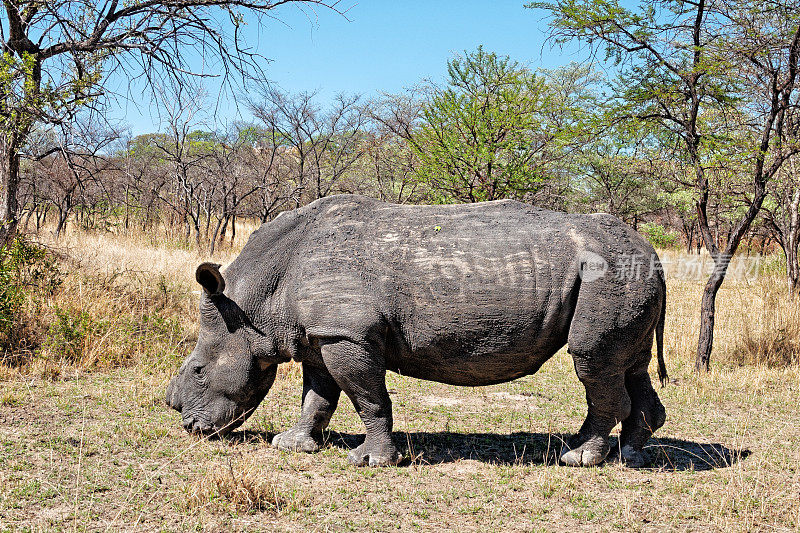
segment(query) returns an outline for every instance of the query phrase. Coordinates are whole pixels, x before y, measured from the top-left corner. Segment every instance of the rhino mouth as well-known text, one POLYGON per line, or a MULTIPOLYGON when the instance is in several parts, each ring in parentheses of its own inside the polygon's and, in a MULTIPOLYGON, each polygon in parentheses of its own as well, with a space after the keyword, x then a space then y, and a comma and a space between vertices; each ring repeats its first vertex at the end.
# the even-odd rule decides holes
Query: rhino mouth
POLYGON ((182 424, 185 430, 191 434, 203 437, 214 438, 221 438, 242 425, 254 409, 250 409, 241 413, 236 416, 229 422, 221 426, 216 424, 210 423, 206 421, 192 417, 183 418, 182 424))
POLYGON ((223 437, 241 425, 245 421, 239 418, 222 427, 193 419, 183 420, 183 426, 186 430, 190 434, 202 437, 217 438, 223 437))

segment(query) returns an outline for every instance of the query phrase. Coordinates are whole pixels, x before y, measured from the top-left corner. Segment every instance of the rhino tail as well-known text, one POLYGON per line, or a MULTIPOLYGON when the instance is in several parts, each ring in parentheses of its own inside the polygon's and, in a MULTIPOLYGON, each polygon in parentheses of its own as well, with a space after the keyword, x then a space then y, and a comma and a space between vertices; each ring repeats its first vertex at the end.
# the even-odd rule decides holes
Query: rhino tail
POLYGON ((664 359, 664 352, 663 343, 666 309, 666 286, 662 271, 661 278, 664 295, 659 319, 656 326, 656 336, 658 372, 658 376, 662 387, 666 386, 668 382, 668 375, 664 359))

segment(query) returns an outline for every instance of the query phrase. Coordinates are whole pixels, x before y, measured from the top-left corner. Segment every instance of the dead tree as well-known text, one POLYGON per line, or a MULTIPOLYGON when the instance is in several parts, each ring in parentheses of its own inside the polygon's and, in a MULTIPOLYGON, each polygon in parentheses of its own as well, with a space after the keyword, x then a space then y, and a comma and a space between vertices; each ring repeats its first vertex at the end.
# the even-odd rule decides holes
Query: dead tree
POLYGON ((287 4, 336 8, 336 3, 329 4, 322 0, 145 0, 117 1, 73 0, 22 0, 5 2, 0 14, 0 141, 0 245, 13 235, 19 221, 18 194, 20 163, 33 128, 70 122, 80 110, 101 107, 108 92, 106 81, 114 75, 141 80, 146 84, 168 80, 179 84, 198 76, 221 76, 224 86, 263 78, 261 57, 244 40, 240 27, 245 22, 261 26, 275 17, 274 9, 287 4), (198 56, 205 58, 200 68, 193 59, 198 56))

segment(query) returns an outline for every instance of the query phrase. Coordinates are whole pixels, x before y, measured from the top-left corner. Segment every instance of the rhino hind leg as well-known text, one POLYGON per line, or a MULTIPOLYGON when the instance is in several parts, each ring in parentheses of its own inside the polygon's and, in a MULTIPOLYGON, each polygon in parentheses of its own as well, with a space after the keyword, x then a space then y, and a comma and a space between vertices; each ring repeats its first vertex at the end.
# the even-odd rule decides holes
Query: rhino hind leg
MULTIPOLYGON (((645 444, 656 430, 663 426, 666 416, 665 410, 652 385, 646 366, 637 369, 626 376, 625 384, 631 398, 632 406, 631 413, 622 423, 622 429, 619 441, 619 447, 612 452, 612 458, 620 461, 627 466, 636 468, 645 466, 650 463, 650 459, 643 449, 645 444)), ((649 352, 646 358, 649 362, 649 352)))
POLYGON ((306 452, 310 453, 319 450, 322 443, 322 432, 328 426, 331 417, 337 406, 341 390, 336 382, 326 369, 303 363, 303 391, 301 415, 297 423, 291 428, 275 436, 272 441, 273 446, 283 450, 306 452))
POLYGON ((350 399, 366 428, 365 442, 348 453, 348 462, 358 466, 385 466, 397 464, 402 459, 392 439, 392 405, 385 383, 385 367, 382 353, 373 347, 366 348, 359 344, 345 340, 322 344, 321 349, 323 361, 340 387, 350 399))
POLYGON ((610 432, 619 422, 628 418, 631 407, 631 401, 626 389, 624 377, 619 375, 600 380, 581 378, 586 390, 588 409, 587 417, 578 433, 568 440, 561 452, 560 459, 564 464, 571 466, 592 466, 601 463, 608 455, 610 450, 609 439, 610 432))

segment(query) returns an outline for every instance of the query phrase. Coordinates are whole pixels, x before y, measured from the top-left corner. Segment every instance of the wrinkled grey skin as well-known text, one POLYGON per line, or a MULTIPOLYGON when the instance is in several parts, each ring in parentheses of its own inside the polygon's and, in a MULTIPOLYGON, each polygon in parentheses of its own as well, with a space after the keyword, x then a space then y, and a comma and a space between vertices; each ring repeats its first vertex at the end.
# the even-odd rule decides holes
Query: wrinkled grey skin
POLYGON ((200 306, 200 334, 197 346, 167 388, 167 403, 181 412, 185 428, 193 432, 224 434, 242 423, 268 392, 280 362, 299 361, 303 369, 303 401, 298 424, 274 437, 273 444, 284 450, 316 451, 343 390, 366 425, 366 441, 348 454, 356 465, 388 465, 401 460, 392 438, 392 405, 385 383, 385 371, 456 385, 475 386, 505 382, 533 373, 566 343, 587 396, 588 412, 584 425, 562 450, 561 460, 568 465, 597 465, 609 455, 609 432, 621 421, 620 447, 611 454, 631 466, 645 465, 644 443, 665 421, 665 412, 647 374, 655 332, 657 338, 660 378, 667 379, 661 355, 666 290, 657 256, 651 246, 635 232, 610 215, 573 215, 547 211, 513 201, 451 206, 398 206, 359 196, 344 195, 326 198, 282 215, 254 232, 240 254, 221 275, 216 264, 203 263, 195 273, 204 290, 200 306))

